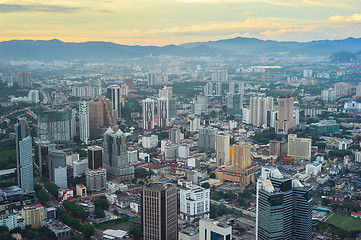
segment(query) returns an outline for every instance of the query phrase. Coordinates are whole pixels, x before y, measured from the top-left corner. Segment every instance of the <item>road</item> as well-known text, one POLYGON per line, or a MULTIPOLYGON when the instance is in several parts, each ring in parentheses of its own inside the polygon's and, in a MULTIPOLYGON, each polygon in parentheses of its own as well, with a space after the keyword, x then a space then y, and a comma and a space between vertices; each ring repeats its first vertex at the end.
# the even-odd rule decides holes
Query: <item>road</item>
POLYGON ((256 218, 256 214, 253 212, 248 211, 240 208, 229 205, 215 200, 210 199, 211 203, 218 205, 222 204, 226 206, 228 208, 233 208, 237 210, 242 212, 245 216, 246 215, 256 218))

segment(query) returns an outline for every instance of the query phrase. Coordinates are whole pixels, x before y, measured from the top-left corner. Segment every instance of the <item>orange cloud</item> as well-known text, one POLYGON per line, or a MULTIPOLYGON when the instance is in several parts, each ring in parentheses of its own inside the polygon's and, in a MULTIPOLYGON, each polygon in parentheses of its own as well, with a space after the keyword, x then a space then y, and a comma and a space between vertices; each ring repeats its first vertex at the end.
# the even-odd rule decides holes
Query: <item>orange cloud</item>
POLYGON ((332 16, 328 19, 332 22, 361 22, 361 15, 360 13, 356 13, 356 14, 348 16, 342 16, 338 15, 334 16, 332 16))

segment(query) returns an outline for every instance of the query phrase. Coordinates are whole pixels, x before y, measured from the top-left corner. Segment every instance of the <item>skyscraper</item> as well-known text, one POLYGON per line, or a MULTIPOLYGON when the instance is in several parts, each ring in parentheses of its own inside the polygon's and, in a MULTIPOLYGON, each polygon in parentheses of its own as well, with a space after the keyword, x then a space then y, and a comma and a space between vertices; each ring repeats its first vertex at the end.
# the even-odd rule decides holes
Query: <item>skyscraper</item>
POLYGON ((178 240, 178 224, 177 201, 177 187, 170 183, 158 183, 154 182, 150 183, 143 187, 142 196, 142 207, 143 237, 144 240, 152 240, 156 239, 161 240, 178 240))
POLYGON ((216 128, 208 127, 200 127, 199 130, 199 142, 198 140, 199 150, 202 151, 215 151, 216 149, 216 135, 218 130, 216 128))
POLYGON ((158 97, 161 98, 163 97, 168 98, 168 99, 173 97, 173 93, 172 95, 173 90, 172 87, 163 86, 163 88, 158 90, 160 91, 159 92, 158 97))
POLYGON ((84 101, 79 103, 79 122, 80 136, 80 140, 85 143, 87 144, 88 143, 89 135, 90 135, 89 128, 89 107, 88 102, 84 101))
POLYGON ((94 100, 89 101, 89 123, 90 135, 94 136, 95 135, 100 135, 104 133, 104 131, 102 131, 101 127, 110 126, 114 126, 116 121, 115 118, 114 113, 112 109, 110 100, 107 99, 103 97, 99 97, 94 100))
POLYGON ((31 87, 31 76, 29 72, 22 71, 24 72, 19 72, 17 75, 17 82, 20 87, 31 87))
POLYGON ((48 110, 40 113, 38 117, 39 121, 38 128, 38 138, 41 140, 45 140, 53 142, 67 142, 72 140, 75 135, 76 131, 76 123, 75 125, 76 118, 75 109, 64 108, 62 109, 52 110, 48 110))
POLYGON ((337 96, 347 96, 351 95, 351 85, 348 83, 342 82, 338 82, 340 83, 335 83, 334 86, 335 91, 337 96))
POLYGON ((107 87, 107 98, 111 101, 112 109, 113 109, 115 118, 119 120, 120 118, 121 120, 121 89, 119 85, 112 85, 107 87))
POLYGON ((134 167, 129 165, 127 154, 127 138, 125 134, 119 129, 116 133, 110 128, 104 133, 103 140, 103 147, 104 151, 103 168, 105 168, 107 172, 108 176, 110 180, 114 179, 119 181, 122 180, 129 180, 134 178, 134 167))
POLYGON ((242 142, 238 142, 240 143, 233 145, 233 160, 232 164, 234 168, 238 168, 244 170, 250 167, 251 165, 251 146, 250 144, 246 144, 242 142))
POLYGON ((32 143, 31 138, 29 134, 28 124, 27 123, 26 118, 19 118, 18 122, 15 129, 16 133, 16 140, 17 162, 18 186, 26 192, 34 192, 33 173, 32 149, 32 143))
POLYGON ((267 110, 272 110, 273 108, 273 97, 265 97, 267 98, 259 97, 251 97, 250 100, 250 123, 255 126, 260 127, 265 124, 267 123, 267 110))
POLYGON ((87 148, 88 162, 88 168, 92 170, 97 169, 103 167, 103 148, 99 146, 91 146, 87 148))
POLYGON ((256 240, 290 240, 303 239, 308 240, 312 239, 312 210, 313 206, 312 187, 305 187, 296 179, 286 178, 280 173, 278 169, 271 167, 263 167, 261 171, 261 176, 257 183, 257 188, 256 199, 257 203, 256 212, 256 240))
POLYGON ((55 144, 53 144, 49 146, 49 181, 57 185, 61 188, 66 188, 67 175, 66 172, 66 154, 64 151, 58 150, 55 148, 55 144))
POLYGON ((217 133, 216 138, 216 162, 217 166, 226 165, 228 165, 230 161, 229 152, 230 154, 230 137, 228 134, 222 133, 217 133))
POLYGON ((158 127, 164 128, 169 126, 169 99, 165 97, 159 97, 157 101, 157 105, 158 123, 158 127))
POLYGON ((287 134, 290 132, 288 131, 293 131, 296 127, 296 120, 294 116, 294 100, 292 96, 288 95, 287 96, 283 95, 278 98, 278 110, 277 119, 275 123, 275 132, 278 133, 282 133, 287 134))
POLYGON ((143 129, 145 130, 149 130, 154 129, 154 100, 150 99, 151 98, 146 98, 146 99, 142 101, 143 117, 143 129))

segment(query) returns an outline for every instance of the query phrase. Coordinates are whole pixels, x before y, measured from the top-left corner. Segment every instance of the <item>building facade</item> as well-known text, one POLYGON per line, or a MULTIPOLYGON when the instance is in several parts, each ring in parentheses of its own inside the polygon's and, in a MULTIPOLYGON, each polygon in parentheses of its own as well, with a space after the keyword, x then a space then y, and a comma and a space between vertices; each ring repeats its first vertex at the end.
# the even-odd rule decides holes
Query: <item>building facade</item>
POLYGON ((88 102, 84 101, 79 103, 79 127, 80 139, 83 143, 87 144, 90 136, 89 123, 89 107, 88 102))
POLYGON ((106 185, 107 173, 106 169, 102 168, 97 168, 99 169, 90 170, 92 169, 86 169, 86 174, 85 172, 86 178, 86 182, 87 190, 90 192, 101 192, 106 190, 106 185))
POLYGON ((158 120, 157 118, 158 123, 158 127, 163 128, 165 128, 169 126, 169 99, 164 97, 161 97, 157 99, 157 114, 158 120))
POLYGON ((278 110, 277 119, 275 123, 275 129, 276 133, 282 133, 287 134, 291 131, 295 130, 296 126, 296 119, 294 116, 294 98, 289 95, 286 96, 284 95, 279 98, 278 99, 278 110))
POLYGON ((142 101, 143 119, 143 129, 146 130, 150 130, 154 129, 154 113, 155 115, 154 108, 154 100, 148 98, 142 101))

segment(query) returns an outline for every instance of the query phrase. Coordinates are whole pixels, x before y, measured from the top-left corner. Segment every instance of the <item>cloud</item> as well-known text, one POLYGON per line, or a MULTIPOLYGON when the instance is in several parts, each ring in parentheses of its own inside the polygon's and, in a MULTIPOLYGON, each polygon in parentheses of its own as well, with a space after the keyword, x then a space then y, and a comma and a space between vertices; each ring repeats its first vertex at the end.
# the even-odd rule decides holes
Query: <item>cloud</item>
POLYGON ((324 7, 328 8, 349 9, 358 9, 357 6, 357 1, 351 0, 338 1, 326 0, 286 0, 288 1, 282 0, 266 0, 266 2, 270 4, 275 5, 286 7, 324 7))
POLYGON ((348 16, 342 16, 338 15, 334 16, 332 16, 328 19, 332 22, 361 22, 361 15, 360 13, 356 13, 356 14, 348 16))
POLYGON ((35 4, 28 5, 16 4, 9 4, 1 3, 0 6, 0 13, 24 12, 51 12, 55 13, 59 12, 64 13, 68 13, 76 11, 81 9, 85 9, 85 7, 79 8, 81 7, 72 7, 55 5, 35 4))

